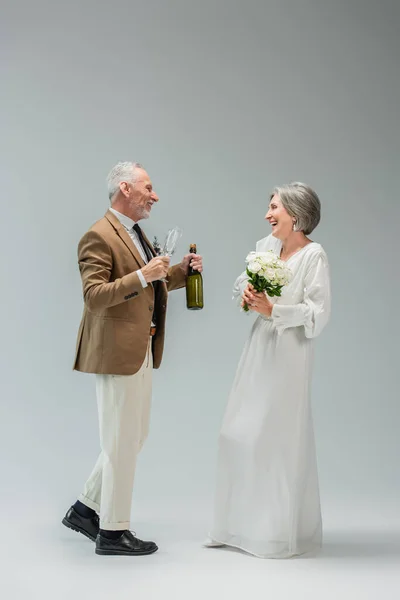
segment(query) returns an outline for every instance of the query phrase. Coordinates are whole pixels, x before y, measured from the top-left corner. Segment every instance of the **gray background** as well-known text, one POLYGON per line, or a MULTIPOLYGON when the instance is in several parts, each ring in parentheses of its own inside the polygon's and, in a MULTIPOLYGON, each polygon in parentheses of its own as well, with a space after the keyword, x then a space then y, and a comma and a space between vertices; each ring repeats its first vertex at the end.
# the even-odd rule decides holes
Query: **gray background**
POLYGON ((12 532, 21 527, 31 550, 43 539, 68 546, 69 534, 59 526, 60 518, 79 492, 99 452, 94 379, 71 370, 82 304, 76 249, 80 236, 108 209, 105 176, 117 160, 139 160, 148 169, 161 200, 144 226, 146 233, 161 236, 176 223, 184 229, 179 254, 195 241, 205 260, 205 310, 196 314, 186 310, 183 291, 170 296, 165 358, 161 370, 155 373, 151 434, 140 461, 134 495, 133 525, 144 524, 137 533, 175 539, 177 546, 192 532, 195 544, 206 534, 211 511, 218 429, 237 363, 253 317, 242 316, 231 301, 231 284, 243 268, 245 256, 270 229, 264 218, 272 186, 293 180, 305 181, 316 189, 323 204, 323 219, 312 237, 326 248, 332 268, 333 310, 331 323, 318 342, 313 391, 314 412, 325 528, 329 531, 348 529, 386 531, 400 526, 398 509, 400 500, 398 363, 399 291, 397 234, 399 225, 399 3, 394 1, 203 1, 2 2, 1 30, 2 106, 2 297, 1 422, 2 512, 12 532))

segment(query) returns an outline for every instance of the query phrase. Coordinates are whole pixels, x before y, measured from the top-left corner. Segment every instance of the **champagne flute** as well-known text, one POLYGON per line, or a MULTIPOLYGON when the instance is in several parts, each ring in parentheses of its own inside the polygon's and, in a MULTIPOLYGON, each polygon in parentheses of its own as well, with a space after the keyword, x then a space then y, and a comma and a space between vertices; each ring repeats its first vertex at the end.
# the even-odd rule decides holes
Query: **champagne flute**
MULTIPOLYGON (((172 257, 176 250, 177 244, 183 233, 182 229, 176 226, 168 231, 165 239, 163 247, 159 255, 164 256, 172 257)), ((167 281, 164 277, 161 281, 165 282, 167 281)))

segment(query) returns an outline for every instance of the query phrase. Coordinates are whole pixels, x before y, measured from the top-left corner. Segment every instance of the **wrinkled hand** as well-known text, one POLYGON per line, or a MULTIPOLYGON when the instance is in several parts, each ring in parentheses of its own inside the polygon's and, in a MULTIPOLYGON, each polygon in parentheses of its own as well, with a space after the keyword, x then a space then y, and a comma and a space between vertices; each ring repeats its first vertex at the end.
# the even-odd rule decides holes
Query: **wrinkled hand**
POLYGON ((147 283, 150 283, 155 281, 160 280, 166 277, 169 268, 170 262, 170 258, 162 256, 152 258, 141 270, 144 277, 147 283))
POLYGON ((181 269, 187 274, 189 266, 195 270, 201 273, 203 270, 203 261, 202 256, 192 253, 191 254, 185 255, 180 264, 181 269))
POLYGON ((253 286, 249 283, 244 291, 242 298, 241 306, 243 307, 246 302, 250 310, 261 314, 269 317, 272 312, 273 305, 268 298, 263 292, 257 292, 253 286))

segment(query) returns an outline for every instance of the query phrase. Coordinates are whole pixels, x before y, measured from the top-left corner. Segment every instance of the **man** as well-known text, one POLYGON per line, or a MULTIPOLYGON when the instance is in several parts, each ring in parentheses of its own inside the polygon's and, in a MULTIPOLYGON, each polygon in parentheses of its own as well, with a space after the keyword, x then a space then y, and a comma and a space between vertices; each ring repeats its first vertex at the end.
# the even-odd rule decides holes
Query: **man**
POLYGON ((101 453, 79 499, 69 510, 62 521, 64 525, 96 541, 96 553, 104 555, 136 555, 151 554, 158 549, 155 543, 141 541, 129 531, 132 492, 137 456, 148 434, 152 378, 152 368, 159 368, 162 359, 168 291, 184 287, 189 265, 202 272, 202 258, 194 254, 187 254, 180 264, 169 268, 169 257, 156 257, 153 248, 137 223, 149 217, 153 206, 159 200, 148 174, 139 163, 124 162, 116 165, 107 177, 111 208, 81 239, 78 249, 79 266, 83 285, 84 311, 78 335, 74 368, 79 371, 96 374, 96 389, 100 428, 101 453), (167 283, 160 281, 166 277, 167 283))

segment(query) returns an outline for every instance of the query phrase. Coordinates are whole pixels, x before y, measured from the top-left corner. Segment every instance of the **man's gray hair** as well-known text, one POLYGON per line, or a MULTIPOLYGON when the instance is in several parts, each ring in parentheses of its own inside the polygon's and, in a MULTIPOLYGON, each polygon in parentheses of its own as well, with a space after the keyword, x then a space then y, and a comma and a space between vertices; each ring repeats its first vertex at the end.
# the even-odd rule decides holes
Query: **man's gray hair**
POLYGON ((120 183, 123 182, 135 183, 136 177, 136 171, 139 169, 143 169, 143 167, 140 163, 134 162, 118 162, 111 170, 107 177, 107 181, 108 193, 110 201, 112 200, 115 195, 119 190, 120 183))
POLYGON ((321 204, 317 194, 310 186, 299 182, 294 182, 281 186, 275 187, 271 195, 271 199, 275 194, 278 195, 284 207, 289 214, 296 219, 295 228, 296 231, 301 231, 305 234, 308 235, 316 228, 320 221, 321 213, 321 204))

